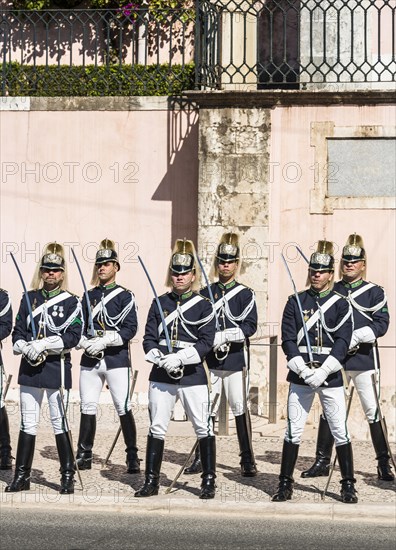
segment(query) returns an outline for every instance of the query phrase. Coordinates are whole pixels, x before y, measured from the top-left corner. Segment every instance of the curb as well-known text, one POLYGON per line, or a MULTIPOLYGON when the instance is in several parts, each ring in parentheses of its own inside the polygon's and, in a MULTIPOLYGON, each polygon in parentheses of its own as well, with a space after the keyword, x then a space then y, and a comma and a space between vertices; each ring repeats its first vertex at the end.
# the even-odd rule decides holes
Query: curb
POLYGON ((318 502, 314 503, 302 503, 298 500, 294 502, 276 503, 260 501, 252 502, 220 502, 216 499, 212 500, 205 500, 175 497, 164 495, 146 498, 136 498, 127 495, 122 497, 106 496, 90 497, 76 494, 70 495, 62 495, 55 493, 50 495, 30 494, 22 492, 15 494, 2 494, 0 502, 0 509, 35 509, 56 511, 60 510, 87 511, 100 512, 109 511, 121 514, 197 515, 197 514, 249 516, 295 520, 324 520, 340 522, 345 521, 349 522, 353 521, 370 523, 395 525, 396 519, 396 507, 393 503, 385 504, 350 504, 318 502))

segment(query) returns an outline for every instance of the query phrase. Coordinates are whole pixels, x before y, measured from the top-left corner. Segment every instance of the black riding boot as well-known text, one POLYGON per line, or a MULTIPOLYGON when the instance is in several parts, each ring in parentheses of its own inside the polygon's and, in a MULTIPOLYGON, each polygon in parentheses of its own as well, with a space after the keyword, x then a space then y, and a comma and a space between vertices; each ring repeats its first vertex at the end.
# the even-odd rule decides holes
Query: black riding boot
POLYGON ((342 502, 347 503, 357 503, 358 501, 354 485, 356 481, 354 477, 353 456, 351 442, 337 447, 336 446, 336 451, 342 478, 341 483, 341 494, 342 502))
POLYGON ((12 468, 12 463, 11 448, 10 439, 9 424, 7 411, 5 406, 0 409, 0 470, 8 470, 12 468))
POLYGON ((74 482, 75 468, 74 459, 70 445, 70 442, 67 433, 56 434, 56 443, 60 462, 61 484, 60 494, 74 494, 74 482))
POLYGON ((257 475, 257 468, 255 462, 251 440, 251 432, 250 425, 248 425, 248 418, 245 412, 244 414, 235 417, 236 426, 241 458, 240 462, 241 468, 241 475, 244 477, 253 477, 257 475))
POLYGON ((80 471, 81 470, 89 470, 92 466, 92 451, 96 430, 96 415, 89 415, 81 413, 79 434, 76 459, 80 471))
POLYGON ((17 492, 30 489, 30 476, 33 459, 36 437, 35 435, 30 435, 20 430, 17 449, 16 463, 14 479, 10 485, 5 488, 5 492, 17 492))
POLYGON ((299 445, 284 440, 282 454, 281 469, 279 477, 279 484, 277 492, 273 496, 271 500, 275 502, 283 502, 291 499, 293 492, 293 482, 294 484, 293 474, 299 450, 299 445))
POLYGON ((334 440, 327 421, 323 416, 320 416, 319 428, 317 437, 316 456, 314 464, 307 470, 301 473, 301 477, 304 478, 327 476, 329 475, 330 463, 334 440))
POLYGON ((199 440, 199 445, 203 472, 201 476, 202 480, 201 485, 200 499, 210 499, 214 498, 216 486, 215 484, 216 472, 216 441, 215 436, 209 436, 199 440))
POLYGON ((126 413, 126 414, 119 417, 126 447, 126 455, 127 472, 131 474, 138 473, 140 472, 140 462, 137 454, 138 450, 136 444, 136 426, 134 418, 131 410, 126 413))
POLYGON ((184 469, 184 474, 192 474, 201 473, 202 471, 202 466, 200 454, 200 449, 198 444, 195 451, 195 457, 191 465, 188 467, 184 469))
POLYGON ((377 422, 369 424, 370 429, 371 437, 376 454, 376 458, 378 462, 377 468, 378 478, 385 481, 392 481, 395 479, 390 464, 390 458, 391 460, 382 427, 380 422, 377 422))
POLYGON ((135 497, 150 497, 158 494, 159 488, 159 480, 164 448, 164 440, 148 435, 147 441, 145 475, 145 482, 142 488, 135 492, 135 497))

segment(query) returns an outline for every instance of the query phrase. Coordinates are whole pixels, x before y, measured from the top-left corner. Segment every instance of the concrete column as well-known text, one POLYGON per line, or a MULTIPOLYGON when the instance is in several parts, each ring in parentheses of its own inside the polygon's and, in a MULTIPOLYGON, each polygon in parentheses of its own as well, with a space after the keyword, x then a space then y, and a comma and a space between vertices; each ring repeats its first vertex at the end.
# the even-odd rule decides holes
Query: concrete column
MULTIPOLYGON (((241 260, 239 281, 255 290, 259 315, 259 327, 256 337, 261 337, 261 343, 268 340, 263 340, 267 304, 268 254, 269 196, 268 171, 270 123, 270 110, 254 108, 248 109, 231 107, 227 108, 200 108, 199 141, 198 227, 198 237, 199 253, 208 273, 212 264, 216 247, 223 232, 234 231, 240 234, 241 260)), ((265 370, 268 366, 269 348, 255 345, 253 340, 251 350, 251 368, 250 387, 258 388, 259 402, 266 403, 267 382, 265 370)))

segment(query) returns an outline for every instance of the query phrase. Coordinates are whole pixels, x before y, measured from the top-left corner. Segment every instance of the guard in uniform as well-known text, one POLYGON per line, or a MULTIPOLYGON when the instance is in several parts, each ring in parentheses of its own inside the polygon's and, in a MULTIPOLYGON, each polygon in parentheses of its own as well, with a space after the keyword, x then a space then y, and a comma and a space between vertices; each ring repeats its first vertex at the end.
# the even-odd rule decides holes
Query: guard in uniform
MULTIPOLYGON (((212 383, 217 392, 221 395, 221 386, 224 386, 225 395, 232 409, 235 419, 240 452, 241 475, 245 477, 255 477, 257 472, 251 440, 251 429, 249 413, 247 408, 249 358, 249 338, 257 331, 257 311, 254 291, 235 280, 239 266, 240 252, 238 236, 234 233, 225 233, 222 237, 218 246, 213 268, 214 274, 220 279, 211 285, 211 292, 205 287, 200 293, 208 298, 212 295, 214 300, 217 319, 217 326, 213 350, 208 355, 206 359, 212 375, 212 383)), ((198 446, 195 457, 190 467, 185 469, 185 473, 190 474, 202 471, 198 446)))
POLYGON ((158 494, 159 486, 159 478, 164 447, 164 440, 176 401, 180 400, 199 440, 203 468, 200 498, 209 499, 215 496, 216 461, 215 438, 209 414, 210 406, 208 381, 209 373, 204 369, 203 360, 212 347, 215 334, 215 315, 211 302, 194 291, 199 281, 195 248, 191 241, 177 240, 171 258, 166 285, 171 288, 170 292, 159 297, 162 314, 155 300, 149 310, 143 343, 147 361, 153 364, 149 379, 149 403, 150 427, 147 441, 145 482, 142 488, 135 493, 135 497, 147 497, 158 494))
POLYGON ((80 427, 77 454, 77 462, 81 470, 92 469, 92 452, 96 429, 96 415, 101 392, 105 381, 110 391, 119 418, 126 447, 126 456, 127 472, 133 474, 141 472, 138 456, 136 428, 130 397, 131 373, 131 363, 129 344, 136 334, 138 326, 136 304, 134 294, 116 283, 116 275, 120 268, 120 265, 114 242, 106 239, 101 242, 96 256, 91 283, 94 287, 88 292, 89 304, 87 304, 85 296, 82 300, 85 324, 84 334, 79 345, 84 351, 81 361, 80 383, 81 411, 80 427), (88 306, 91 310, 95 337, 88 337, 88 306))
MULTIPOLYGON (((360 399, 368 423, 373 444, 376 454, 378 479, 386 481, 394 481, 394 476, 390 464, 390 457, 385 437, 379 420, 377 405, 371 376, 376 373, 379 390, 380 364, 377 343, 377 339, 387 332, 389 324, 389 315, 386 297, 383 289, 374 283, 365 281, 367 258, 362 238, 354 234, 349 236, 346 244, 343 249, 340 265, 340 274, 341 280, 334 285, 335 290, 347 298, 353 309, 353 320, 354 328, 350 345, 350 349, 346 358, 345 368, 348 381, 352 379, 360 399)), ((302 473, 302 477, 309 477, 328 476, 332 450, 334 441, 325 417, 321 415, 319 426, 315 462, 308 470, 302 473)))
POLYGON ((19 436, 16 459, 15 476, 13 482, 6 488, 6 492, 16 492, 30 489, 30 476, 42 401, 45 393, 47 395, 50 417, 54 432, 60 461, 61 481, 60 494, 69 494, 74 492, 74 480, 75 468, 70 435, 66 431, 64 412, 68 399, 68 392, 72 384, 70 350, 78 344, 82 331, 82 313, 79 299, 67 291, 67 270, 63 246, 54 242, 46 246, 41 259, 37 266, 31 285, 33 290, 22 297, 12 336, 14 353, 22 356, 19 372, 21 420, 21 428, 19 436), (65 389, 64 397, 65 403, 62 407, 60 387, 65 389), (29 313, 28 299, 32 314, 29 313))
POLYGON ((8 294, 5 290, 0 289, 0 470, 7 470, 12 468, 11 444, 8 417, 4 399, 4 368, 1 353, 2 341, 10 335, 12 328, 12 312, 11 303, 8 294))
POLYGON ((331 242, 319 241, 317 251, 311 255, 308 275, 309 289, 289 297, 283 313, 282 324, 282 347, 287 358, 289 371, 287 379, 290 383, 287 408, 288 412, 287 425, 283 447, 278 492, 272 497, 273 501, 285 501, 291 499, 293 491, 293 473, 305 424, 316 392, 327 417, 335 441, 341 474, 341 498, 344 503, 357 503, 355 488, 352 449, 346 425, 346 407, 341 369, 347 353, 352 333, 352 313, 346 298, 332 290, 334 267, 333 247, 331 242), (304 335, 306 329, 308 336, 308 343, 304 335))

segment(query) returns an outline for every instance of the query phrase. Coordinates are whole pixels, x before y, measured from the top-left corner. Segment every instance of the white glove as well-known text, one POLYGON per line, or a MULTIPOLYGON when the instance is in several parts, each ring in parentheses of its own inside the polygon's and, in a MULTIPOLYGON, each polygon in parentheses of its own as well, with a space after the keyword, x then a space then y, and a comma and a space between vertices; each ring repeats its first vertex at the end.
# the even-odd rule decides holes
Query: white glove
POLYGON ((83 349, 85 351, 88 344, 90 340, 89 339, 89 338, 83 335, 80 340, 76 347, 76 351, 77 350, 83 349))
POLYGON ((302 380, 306 380, 307 376, 311 375, 314 371, 305 363, 302 356, 296 356, 291 359, 287 362, 287 367, 298 375, 302 380))
POLYGON ((63 339, 59 336, 52 336, 50 337, 46 337, 39 340, 35 340, 27 343, 28 348, 24 355, 31 361, 36 361, 39 356, 45 351, 50 351, 56 354, 60 354, 64 348, 63 339))
POLYGON ((172 374, 177 372, 180 371, 180 368, 182 364, 182 360, 178 357, 176 353, 172 353, 170 354, 165 356, 159 360, 159 364, 158 364, 160 368, 164 368, 168 374, 172 374))
POLYGON ((25 340, 19 339, 21 340, 16 341, 14 345, 13 346, 13 351, 14 355, 19 355, 21 354, 25 355, 28 348, 28 344, 25 340))
POLYGON ((181 361, 183 365, 187 365, 196 364, 201 362, 201 359, 195 347, 192 346, 187 348, 180 350, 176 353, 176 355, 181 361))
POLYGON ((313 371, 305 378, 305 382, 313 389, 315 390, 321 386, 325 381, 328 375, 326 370, 324 370, 321 366, 313 371))
POLYGON ((342 369, 342 366, 336 358, 330 355, 329 355, 320 368, 314 369, 313 374, 306 377, 305 381, 312 389, 316 389, 322 385, 330 374, 334 373, 342 369))
POLYGON ((245 336, 242 330, 238 327, 232 328, 226 328, 224 332, 226 336, 226 342, 232 342, 241 343, 245 341, 245 336))
POLYGON ((106 347, 106 343, 104 339, 104 337, 94 337, 96 338, 89 339, 84 348, 87 354, 91 355, 92 356, 96 356, 102 352, 106 347))
POLYGON ((221 347, 225 345, 227 342, 225 331, 219 331, 215 333, 215 336, 213 344, 213 350, 216 351, 221 347))
POLYGON ((157 348, 153 348, 145 355, 145 359, 146 361, 154 364, 159 365, 159 363, 160 359, 164 357, 163 353, 158 349, 157 348))
POLYGON ((106 331, 103 337, 103 339, 105 343, 105 347, 121 346, 123 345, 123 341, 121 337, 117 331, 106 331))
POLYGON ((349 348, 350 349, 355 348, 358 344, 363 343, 374 343, 376 340, 375 334, 371 328, 367 326, 354 330, 352 334, 351 342, 349 348))

